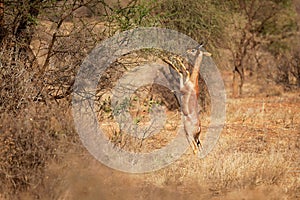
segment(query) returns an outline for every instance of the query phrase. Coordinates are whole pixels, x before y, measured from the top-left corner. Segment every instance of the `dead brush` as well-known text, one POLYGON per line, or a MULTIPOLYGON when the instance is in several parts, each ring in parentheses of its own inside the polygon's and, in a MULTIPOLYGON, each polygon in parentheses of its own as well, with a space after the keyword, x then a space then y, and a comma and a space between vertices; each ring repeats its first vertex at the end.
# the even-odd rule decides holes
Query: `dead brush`
POLYGON ((0 117, 1 122, 0 129, 0 193, 5 195, 7 197, 17 196, 21 191, 34 190, 42 186, 45 178, 45 170, 48 163, 53 159, 59 162, 61 157, 67 149, 71 149, 70 144, 74 144, 78 142, 75 132, 72 126, 72 119, 70 113, 65 110, 60 110, 58 105, 52 106, 33 103, 29 108, 19 110, 18 116, 7 112, 1 114, 0 117))
POLYGON ((43 179, 43 174, 46 161, 52 154, 53 147, 51 143, 50 136, 44 133, 42 128, 45 124, 37 123, 34 118, 20 118, 22 117, 13 118, 7 114, 0 116, 2 121, 0 143, 0 179, 1 185, 0 189, 1 193, 15 194, 21 191, 23 191, 32 187, 34 188, 41 184, 43 179))

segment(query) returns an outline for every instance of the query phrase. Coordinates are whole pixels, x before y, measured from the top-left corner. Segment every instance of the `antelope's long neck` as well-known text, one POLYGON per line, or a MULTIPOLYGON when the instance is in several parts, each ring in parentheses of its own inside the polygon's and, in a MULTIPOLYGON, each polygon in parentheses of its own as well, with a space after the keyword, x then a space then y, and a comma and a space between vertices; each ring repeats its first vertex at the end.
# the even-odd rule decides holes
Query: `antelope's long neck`
POLYGON ((197 52, 196 59, 195 57, 194 67, 192 71, 191 78, 190 76, 190 80, 194 85, 194 87, 197 97, 199 96, 199 88, 198 84, 199 74, 200 67, 202 60, 203 56, 201 52, 199 52, 201 51, 197 52))

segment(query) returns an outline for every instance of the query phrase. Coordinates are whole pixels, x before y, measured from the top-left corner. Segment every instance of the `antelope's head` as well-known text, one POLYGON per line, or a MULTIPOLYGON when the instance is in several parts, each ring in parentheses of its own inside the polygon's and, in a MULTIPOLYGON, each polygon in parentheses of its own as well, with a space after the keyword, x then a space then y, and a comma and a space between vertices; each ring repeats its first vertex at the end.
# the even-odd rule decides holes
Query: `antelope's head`
POLYGON ((208 56, 208 57, 211 56, 211 53, 203 51, 203 46, 204 46, 202 43, 200 46, 199 44, 196 48, 190 49, 189 48, 186 52, 189 58, 189 59, 194 60, 199 57, 208 56))

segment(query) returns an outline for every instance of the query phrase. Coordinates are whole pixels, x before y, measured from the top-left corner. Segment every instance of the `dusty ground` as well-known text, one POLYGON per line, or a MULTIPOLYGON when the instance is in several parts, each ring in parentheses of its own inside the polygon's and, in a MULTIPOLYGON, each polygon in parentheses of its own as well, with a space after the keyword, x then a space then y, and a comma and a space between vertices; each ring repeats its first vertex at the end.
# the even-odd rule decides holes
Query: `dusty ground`
MULTIPOLYGON (((269 92, 252 95, 253 87, 258 87, 247 82, 244 97, 232 99, 228 94, 226 105, 226 123, 220 138, 215 148, 208 156, 203 159, 196 158, 190 149, 178 160, 165 168, 156 171, 143 174, 132 174, 120 172, 109 168, 99 162, 78 142, 67 144, 62 140, 65 149, 56 151, 58 158, 47 165, 43 184, 25 193, 19 194, 20 199, 57 199, 61 200, 74 199, 107 199, 111 200, 128 199, 207 199, 223 199, 227 200, 236 199, 300 199, 300 116, 300 93, 296 91, 292 92, 277 91, 273 93, 271 88, 269 92)), ((202 115, 202 124, 204 133, 208 123, 205 115, 202 115)), ((157 138, 165 142, 161 136, 173 131, 171 127, 166 133, 157 138)), ((226 75, 225 83, 228 89, 230 82, 226 75)), ((174 116, 174 112, 168 114, 174 116)), ((230 90, 226 91, 230 94, 230 90)))
POLYGON ((177 161, 165 168, 154 172, 143 174, 128 174, 111 169, 98 162, 85 150, 80 153, 67 154, 59 163, 50 164, 48 168, 48 178, 45 183, 44 193, 39 192, 39 196, 43 199, 152 199, 251 199, 300 199, 300 171, 299 167, 300 157, 300 106, 300 93, 285 93, 279 96, 267 97, 228 99, 227 104, 227 121, 216 148, 205 158, 200 160, 195 157, 190 150, 177 161))

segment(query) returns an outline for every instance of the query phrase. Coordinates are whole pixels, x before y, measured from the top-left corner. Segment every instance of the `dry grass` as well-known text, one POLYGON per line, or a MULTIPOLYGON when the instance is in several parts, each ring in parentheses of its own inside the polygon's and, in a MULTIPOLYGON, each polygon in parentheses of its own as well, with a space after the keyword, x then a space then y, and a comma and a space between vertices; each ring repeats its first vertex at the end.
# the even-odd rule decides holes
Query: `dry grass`
MULTIPOLYGON (((56 154, 63 158, 47 166, 45 172, 39 173, 31 168, 31 172, 43 179, 43 185, 39 185, 34 189, 30 189, 25 199, 31 199, 35 197, 50 199, 94 199, 100 196, 110 199, 149 199, 158 198, 171 199, 175 198, 182 199, 188 198, 194 199, 299 199, 299 141, 298 112, 293 108, 288 116, 285 111, 293 107, 298 100, 293 98, 285 99, 281 107, 275 107, 270 103, 265 105, 265 119, 261 122, 260 113, 261 104, 257 103, 258 99, 247 99, 228 100, 227 114, 227 124, 215 149, 205 158, 200 160, 195 157, 190 150, 174 163, 163 169, 151 173, 134 175, 121 173, 103 166, 93 159, 86 150, 77 147, 77 143, 61 144, 68 140, 53 140, 59 147, 56 154), (245 108, 257 110, 243 120, 244 108, 245 108), (73 153, 67 151, 77 148, 73 153), (242 108, 236 111, 236 107, 242 108), (290 119, 294 120, 292 125, 290 119)), ((55 129, 58 135, 64 139, 66 132, 59 132, 67 127, 58 127, 68 122, 62 122, 58 121, 57 128, 53 128, 57 122, 51 122, 51 130, 55 129)), ((22 171, 24 177, 29 174, 22 171)), ((274 102, 277 98, 268 100, 274 102)), ((31 164, 36 163, 31 160, 31 164)))
POLYGON ((188 198, 193 199, 298 199, 300 186, 299 171, 299 142, 300 138, 299 127, 299 119, 296 105, 299 101, 299 97, 294 94, 290 96, 255 99, 248 98, 242 99, 229 99, 227 106, 227 122, 216 148, 205 158, 200 160, 193 155, 191 150, 187 151, 180 159, 163 169, 154 172, 143 174, 126 174, 108 168, 100 164, 85 150, 80 150, 73 154, 66 154, 66 160, 59 163, 55 163, 47 166, 48 178, 45 185, 47 189, 39 189, 44 194, 49 193, 49 188, 55 192, 50 195, 40 196, 49 199, 93 199, 101 197, 109 199, 184 199, 188 198), (265 110, 262 119, 262 106, 265 110), (246 116, 246 110, 252 110, 246 116))
MULTIPOLYGON (((189 153, 184 156, 174 164, 155 173, 146 175, 146 179, 158 187, 164 187, 174 184, 180 188, 197 188, 204 191, 208 194, 223 196, 224 198, 234 192, 245 191, 240 193, 246 199, 251 198, 252 194, 260 191, 257 198, 262 199, 294 199, 299 198, 300 181, 299 176, 299 164, 300 160, 299 149, 300 132, 299 121, 299 110, 295 109, 299 103, 299 97, 291 98, 274 97, 265 99, 230 99, 227 105, 227 123, 216 148, 206 158, 199 160, 189 153)), ((237 196, 231 198, 228 199, 241 199, 237 196)))
MULTIPOLYGON (((0 141, 0 192, 5 197, 18 197, 18 194, 23 191, 34 191, 38 188, 43 186, 45 178, 45 170, 50 160, 58 161, 62 158, 61 153, 70 152, 67 147, 71 144, 78 143, 77 136, 72 125, 72 118, 69 111, 64 104, 49 104, 33 103, 29 106, 19 110, 17 115, 5 112, 0 115, 1 124, 0 129, 1 136, 0 141)), ((76 146, 72 145, 74 150, 76 146)))
MULTIPOLYGON (((227 100, 227 118, 225 126, 217 145, 214 149, 206 158, 198 160, 189 149, 180 159, 163 169, 151 173, 134 175, 121 173, 105 167, 95 160, 84 148, 79 140, 74 128, 69 102, 65 99, 60 101, 32 102, 13 113, 7 111, 0 114, 1 123, 0 128, 0 198, 13 199, 96 199, 100 196, 107 199, 187 199, 255 199, 296 199, 300 197, 299 165, 300 161, 299 149, 300 131, 300 98, 299 93, 282 93, 278 96, 263 97, 263 95, 227 100)), ((178 129, 180 114, 177 107, 170 109, 168 103, 172 95, 164 99, 162 95, 167 92, 156 91, 145 97, 142 90, 132 96, 128 112, 133 116, 133 122, 139 124, 148 123, 154 103, 167 108, 167 118, 163 129, 160 133, 146 139, 136 139, 120 131, 119 126, 112 117, 109 98, 102 93, 99 98, 103 101, 99 104, 99 120, 109 139, 118 146, 126 150, 137 152, 149 152, 165 145, 175 136, 178 129)), ((206 112, 201 114, 203 131, 209 123, 206 112)), ((113 87, 113 83, 100 82, 107 86, 102 89, 109 91, 113 87)), ((122 71, 113 78, 120 78, 122 71)))
MULTIPOLYGON (((298 199, 300 188, 299 169, 300 157, 299 153, 300 127, 299 105, 300 97, 298 93, 283 93, 282 96, 231 99, 227 100, 227 117, 226 124, 216 147, 206 158, 200 160, 193 155, 191 150, 187 151, 180 159, 163 169, 154 172, 143 174, 126 174, 107 168, 94 159, 82 146, 74 130, 69 104, 65 101, 46 104, 37 102, 20 110, 17 115, 10 115, 6 112, 1 114, 0 179, 1 183, 0 191, 2 199, 93 199, 101 197, 109 199, 187 199, 298 199)), ((103 130, 107 130, 108 137, 117 144, 125 143, 124 149, 140 152, 147 152, 159 148, 167 143, 178 127, 179 114, 176 110, 167 112, 167 122, 162 132, 140 143, 140 140, 125 140, 118 135, 118 127, 107 112, 102 121, 103 130), (111 126, 105 129, 105 123, 111 126)), ((139 114, 144 115, 146 120, 149 116, 149 105, 141 105, 139 114)), ((209 122, 204 112, 202 116, 202 124, 204 131, 209 122)), ((131 107, 130 114, 135 115, 136 110, 131 107)), ((142 120, 138 123, 147 123, 142 120)))

